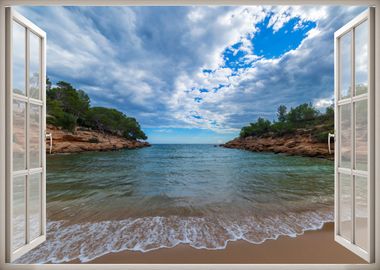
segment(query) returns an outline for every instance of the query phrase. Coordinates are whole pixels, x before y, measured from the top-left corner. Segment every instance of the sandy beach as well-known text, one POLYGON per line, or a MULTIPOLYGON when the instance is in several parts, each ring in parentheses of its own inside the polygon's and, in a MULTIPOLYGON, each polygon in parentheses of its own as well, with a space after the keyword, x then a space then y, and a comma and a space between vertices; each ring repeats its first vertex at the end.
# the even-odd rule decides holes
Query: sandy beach
MULTIPOLYGON (((334 227, 334 223, 326 223, 321 230, 308 231, 304 234, 294 238, 290 237, 281 237, 276 240, 268 240, 261 244, 253 244, 243 241, 230 242, 226 248, 222 250, 201 250, 195 249, 187 245, 179 245, 174 248, 166 249, 161 249, 144 253, 132 251, 127 251, 116 253, 111 253, 95 259, 88 263, 104 264, 109 263, 117 264, 122 263, 142 263, 175 264, 180 263, 191 264, 205 264, 230 263, 232 264, 279 263, 348 263, 352 264, 359 263, 364 263, 366 262, 335 242, 333 234, 334 227)), ((69 263, 80 263, 77 259, 69 263)))

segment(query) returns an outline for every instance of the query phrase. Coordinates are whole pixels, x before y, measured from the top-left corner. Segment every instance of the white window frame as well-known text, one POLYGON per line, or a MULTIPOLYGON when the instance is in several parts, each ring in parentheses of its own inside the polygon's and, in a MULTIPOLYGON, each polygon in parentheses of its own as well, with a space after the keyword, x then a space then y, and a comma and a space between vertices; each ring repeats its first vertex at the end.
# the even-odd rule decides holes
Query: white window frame
POLYGON ((380 156, 380 40, 380 0, 0 0, 0 270, 28 269, 65 269, 69 268, 82 269, 198 269, 290 269, 294 270, 301 269, 352 269, 371 270, 380 269, 380 156), (378 46, 375 46, 375 95, 374 100, 375 106, 375 146, 374 150, 375 162, 375 198, 375 224, 379 224, 374 229, 375 244, 374 255, 374 263, 368 264, 249 264, 245 265, 237 264, 210 264, 206 265, 192 264, 177 265, 173 264, 103 264, 99 265, 95 264, 79 264, 67 266, 63 264, 41 265, 24 265, 10 264, 6 263, 6 217, 5 213, 6 205, 6 191, 5 187, 6 179, 6 155, 5 151, 6 141, 6 117, 5 113, 6 65, 5 61, 6 57, 5 44, 6 37, 5 20, 5 9, 7 6, 24 5, 32 5, 39 6, 43 5, 78 6, 143 5, 152 6, 164 5, 168 6, 179 5, 306 5, 364 5, 376 7, 375 18, 375 42, 378 46))
MULTIPOLYGON (((8 84, 6 88, 9 92, 6 95, 8 107, 9 111, 13 111, 12 108, 14 100, 25 102, 26 108, 26 124, 30 116, 30 105, 35 105, 40 106, 41 112, 41 118, 40 127, 41 131, 40 138, 41 163, 39 168, 29 169, 29 144, 28 139, 26 145, 26 159, 27 169, 15 172, 12 167, 12 162, 8 162, 6 171, 7 175, 7 179, 10 179, 6 188, 9 195, 7 198, 8 209, 7 216, 8 222, 6 235, 7 246, 11 247, 10 250, 13 250, 12 245, 13 230, 12 217, 13 206, 12 204, 13 178, 17 175, 28 177, 34 174, 41 174, 41 187, 40 191, 41 201, 40 225, 41 235, 34 239, 30 239, 29 231, 30 227, 29 221, 28 198, 28 191, 29 179, 25 183, 25 188, 26 194, 25 198, 26 214, 26 219, 25 234, 27 243, 18 249, 6 254, 7 261, 13 261, 35 247, 43 243, 46 239, 46 162, 45 158, 46 154, 45 136, 44 132, 46 129, 46 110, 45 91, 41 91, 46 88, 46 83, 44 79, 46 76, 45 50, 46 46, 46 34, 35 25, 20 14, 14 10, 8 9, 6 13, 6 20, 12 23, 6 25, 9 46, 6 46, 6 62, 11 64, 12 48, 12 38, 11 34, 13 21, 25 28, 26 39, 25 42, 26 47, 25 64, 26 71, 25 95, 21 95, 13 93, 12 80, 12 72, 6 74, 8 84), (29 65, 30 61, 29 57, 30 43, 29 38, 31 33, 40 39, 40 43, 39 68, 41 93, 38 99, 33 98, 28 95, 29 89, 29 65)), ((7 134, 7 155, 12 161, 12 115, 9 115, 7 119, 8 123, 7 134)), ((26 134, 29 134, 29 125, 26 125, 26 134)))
MULTIPOLYGON (((374 240, 370 236, 374 234, 374 222, 373 218, 374 204, 374 149, 369 146, 374 144, 374 92, 374 74, 368 73, 368 92, 360 95, 354 95, 355 89, 352 88, 350 97, 340 99, 340 74, 341 70, 340 47, 340 38, 349 32, 355 33, 354 28, 368 20, 369 41, 368 39, 368 63, 369 71, 373 72, 374 62, 372 59, 374 55, 374 41, 370 33, 374 30, 374 19, 375 10, 370 8, 350 21, 334 33, 334 53, 335 109, 335 136, 336 140, 335 149, 335 185, 334 189, 335 193, 335 241, 353 252, 369 262, 373 262, 374 256, 374 240), (355 196, 355 185, 352 186, 352 220, 351 237, 353 240, 348 240, 339 234, 339 226, 340 222, 339 213, 340 209, 339 202, 340 191, 339 174, 349 175, 353 178, 359 176, 367 178, 368 183, 367 187, 368 193, 368 233, 367 237, 368 245, 368 251, 366 251, 355 244, 355 196), (367 101, 368 111, 367 117, 368 121, 368 147, 367 151, 368 155, 368 166, 367 171, 363 171, 354 169, 355 157, 355 136, 353 135, 356 125, 354 119, 355 112, 354 107, 355 103, 363 100, 367 101), (350 104, 351 108, 351 168, 343 168, 339 167, 340 149, 339 141, 341 129, 339 117, 339 112, 340 106, 350 104)), ((351 83, 354 83, 355 77, 355 34, 352 34, 351 43, 351 83)))

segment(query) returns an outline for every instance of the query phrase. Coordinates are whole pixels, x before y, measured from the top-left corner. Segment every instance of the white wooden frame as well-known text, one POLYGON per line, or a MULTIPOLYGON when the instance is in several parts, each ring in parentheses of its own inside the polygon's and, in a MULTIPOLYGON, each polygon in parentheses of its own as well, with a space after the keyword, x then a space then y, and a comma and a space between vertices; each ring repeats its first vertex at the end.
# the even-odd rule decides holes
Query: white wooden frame
MULTIPOLYGON (((374 21, 375 11, 372 7, 353 19, 334 34, 334 45, 335 53, 334 57, 335 105, 335 123, 339 123, 341 105, 350 105, 351 109, 351 168, 339 168, 340 148, 340 125, 335 125, 335 189, 335 240, 343 246, 357 254, 364 259, 373 263, 374 255, 374 239, 370 237, 374 231, 374 192, 374 149, 370 146, 374 144, 374 104, 374 74, 368 74, 368 92, 357 96, 354 93, 356 89, 352 88, 350 97, 340 100, 340 72, 341 64, 339 43, 341 37, 368 19, 369 42, 368 47, 368 63, 369 71, 373 70, 374 66, 374 40, 370 37, 374 29, 374 21), (351 216, 352 220, 351 237, 353 242, 355 238, 355 177, 359 176, 367 178, 368 184, 368 202, 367 202, 369 214, 368 219, 369 228, 367 237, 369 253, 339 235, 339 230, 340 218, 338 212, 340 208, 339 201, 340 189, 339 174, 343 174, 351 177, 353 185, 352 188, 352 211, 351 216), (368 158, 368 166, 367 171, 354 170, 355 158, 355 138, 354 134, 355 126, 355 112, 354 108, 356 103, 363 100, 368 101, 368 108, 367 112, 368 124, 368 144, 367 148, 368 158)), ((351 42, 351 85, 355 85, 355 31, 353 31, 351 42)))
MULTIPOLYGON (((5 263, 5 235, 6 237, 5 224, 6 217, 5 214, 6 205, 5 198, 5 182, 6 154, 4 150, 6 145, 6 137, 5 128, 6 124, 5 111, 5 91, 6 87, 5 82, 6 75, 5 64, 6 53, 5 48, 6 33, 5 28, 5 9, 7 6, 22 5, 79 5, 98 6, 121 5, 164 5, 168 6, 173 5, 342 5, 366 5, 380 8, 380 0, 0 0, 0 269, 4 270, 23 269, 65 269, 69 268, 76 269, 183 269, 276 269, 290 269, 294 270, 301 269, 356 269, 371 270, 380 269, 380 226, 375 226, 374 231, 375 246, 374 263, 354 265, 350 264, 325 264, 321 265, 317 264, 280 264, 234 265, 230 264, 226 265, 217 264, 201 265, 194 265, 190 264, 184 265, 168 264, 170 265, 147 264, 89 265, 91 264, 63 265, 17 265, 5 263)), ((374 193, 378 196, 375 196, 375 224, 380 224, 380 113, 380 93, 380 73, 380 46, 375 46, 375 95, 373 100, 375 112, 375 144, 370 144, 375 150, 374 168, 375 180, 374 193)), ((375 43, 380 45, 380 27, 376 27, 375 32, 375 43)), ((375 25, 380 26, 380 12, 375 12, 375 25)))
MULTIPOLYGON (((29 122, 30 109, 30 105, 36 105, 41 107, 41 127, 42 131, 40 134, 41 167, 30 169, 29 146, 28 140, 26 139, 26 169, 14 172, 12 158, 13 154, 12 147, 12 136, 13 132, 12 123, 12 114, 7 115, 6 136, 7 141, 6 146, 7 156, 10 157, 6 165, 7 169, 6 172, 8 181, 6 185, 7 195, 7 201, 10 211, 6 213, 8 222, 6 240, 10 250, 13 250, 12 245, 13 228, 12 221, 12 212, 13 178, 19 176, 26 176, 25 185, 26 221, 25 233, 27 244, 18 249, 13 252, 7 252, 6 257, 7 261, 13 261, 29 250, 37 246, 46 240, 46 224, 42 221, 46 220, 46 162, 45 157, 46 147, 44 137, 44 132, 46 128, 46 121, 42 120, 46 118, 45 91, 41 90, 46 88, 46 80, 42 79, 46 77, 45 51, 46 43, 46 33, 14 10, 6 9, 6 18, 8 22, 15 21, 26 29, 25 35, 26 39, 26 59, 25 96, 13 93, 12 80, 12 72, 7 73, 6 102, 6 107, 8 111, 12 111, 13 100, 25 102, 26 108, 26 123, 29 122), (35 239, 30 240, 29 229, 30 229, 28 204, 28 186, 29 182, 27 178, 35 174, 41 174, 41 186, 40 193, 41 199, 41 235, 35 239), (40 94, 40 99, 36 99, 29 97, 29 50, 30 46, 29 37, 29 32, 40 38, 40 64, 39 68, 41 93, 40 94)), ((7 65, 11 66, 12 56, 12 22, 6 25, 7 39, 8 43, 6 47, 6 59, 7 65)), ((28 124, 26 126, 26 134, 30 133, 28 124)))

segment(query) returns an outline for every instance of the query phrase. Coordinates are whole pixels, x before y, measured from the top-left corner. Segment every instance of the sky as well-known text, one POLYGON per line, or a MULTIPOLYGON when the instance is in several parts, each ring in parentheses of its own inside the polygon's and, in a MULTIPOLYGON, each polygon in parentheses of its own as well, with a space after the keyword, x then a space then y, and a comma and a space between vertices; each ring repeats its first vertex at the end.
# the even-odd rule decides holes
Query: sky
POLYGON ((241 127, 255 121, 259 117, 275 120, 277 107, 283 104, 290 108, 309 101, 322 111, 333 102, 333 67, 334 32, 357 15, 364 11, 366 7, 334 6, 219 6, 189 6, 185 7, 17 7, 18 11, 47 32, 47 75, 53 83, 63 80, 71 83, 89 94, 92 106, 102 106, 115 108, 138 120, 151 143, 222 143, 238 136, 241 127))

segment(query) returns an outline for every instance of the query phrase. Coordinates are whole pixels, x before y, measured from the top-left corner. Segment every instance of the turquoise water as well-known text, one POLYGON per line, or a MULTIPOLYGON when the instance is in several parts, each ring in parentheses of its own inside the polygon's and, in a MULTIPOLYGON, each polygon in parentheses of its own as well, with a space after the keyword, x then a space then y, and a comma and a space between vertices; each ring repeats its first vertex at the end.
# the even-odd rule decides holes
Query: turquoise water
POLYGON ((22 258, 19 262, 59 263, 78 258, 84 263, 106 253, 124 250, 136 250, 144 252, 164 247, 172 247, 181 243, 189 244, 195 248, 214 249, 225 248, 228 241, 243 240, 256 244, 285 235, 295 236, 307 230, 318 229, 326 222, 333 220, 333 162, 327 160, 301 157, 293 157, 268 153, 254 153, 246 151, 216 147, 212 145, 154 145, 149 148, 111 152, 100 152, 47 156, 47 196, 48 238, 47 242, 22 258))

